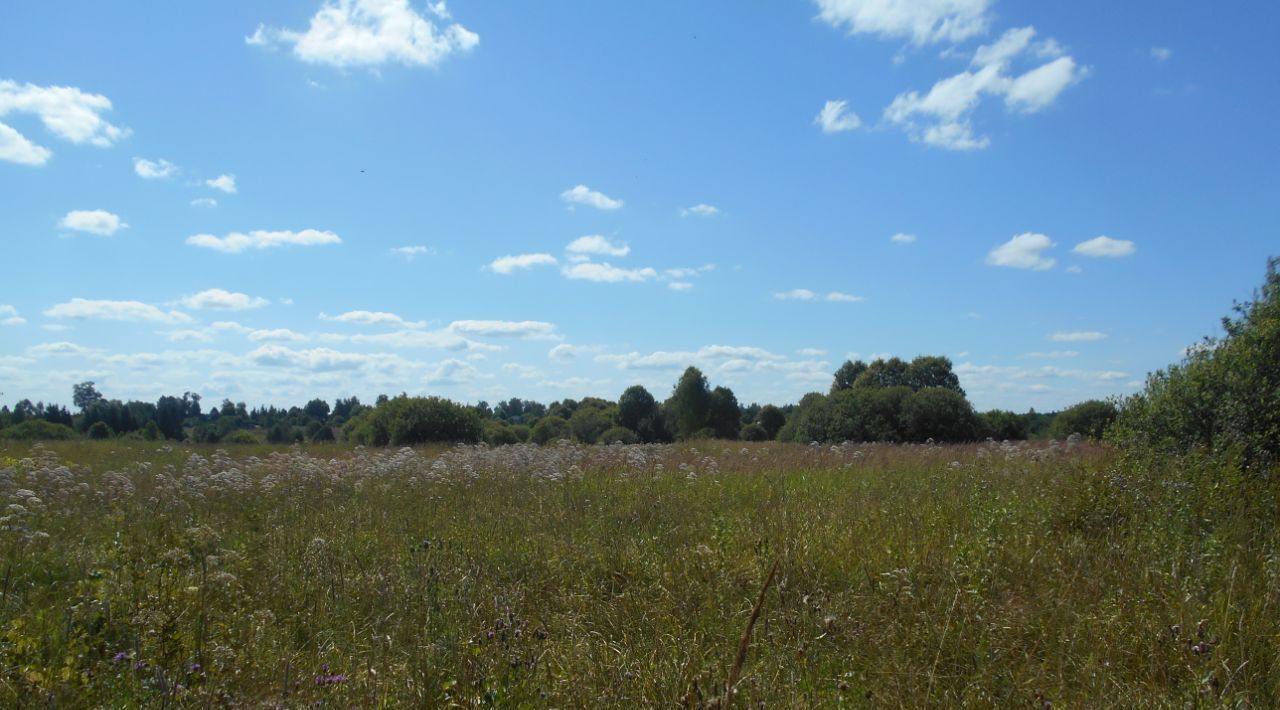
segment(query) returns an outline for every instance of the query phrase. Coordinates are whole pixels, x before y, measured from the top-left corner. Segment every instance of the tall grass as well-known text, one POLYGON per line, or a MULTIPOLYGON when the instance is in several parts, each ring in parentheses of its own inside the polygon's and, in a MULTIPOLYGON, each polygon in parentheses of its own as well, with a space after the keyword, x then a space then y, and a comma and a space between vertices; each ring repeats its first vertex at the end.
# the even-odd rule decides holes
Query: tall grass
POLYGON ((425 705, 692 706, 717 704, 771 566, 778 571, 759 608, 733 701, 738 705, 969 705, 1124 707, 1227 703, 1266 707, 1280 705, 1280 507, 1273 482, 1233 475, 1230 463, 1185 460, 1141 467, 1092 446, 985 445, 981 447, 742 445, 469 448, 371 451, 336 448, 236 451, 103 442, 71 442, 42 448, 0 447, 0 611, 0 706, 177 706, 238 703, 377 707, 425 705))

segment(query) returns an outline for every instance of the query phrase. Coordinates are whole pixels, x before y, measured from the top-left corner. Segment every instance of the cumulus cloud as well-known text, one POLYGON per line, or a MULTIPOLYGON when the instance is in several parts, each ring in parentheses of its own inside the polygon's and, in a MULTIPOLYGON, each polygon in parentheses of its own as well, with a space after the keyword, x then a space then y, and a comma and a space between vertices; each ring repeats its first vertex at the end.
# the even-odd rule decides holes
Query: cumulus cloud
POLYGON ((16 308, 11 305, 5 304, 0 304, 0 325, 7 326, 16 326, 25 325, 27 322, 25 318, 21 317, 16 308))
POLYGON ((201 234, 190 236, 185 240, 188 245, 220 251, 224 253, 235 254, 251 249, 263 249, 287 246, 310 246, 342 243, 340 237, 332 232, 309 229, 298 231, 282 230, 278 231, 256 230, 245 233, 234 232, 222 238, 213 235, 201 234))
POLYGON ((117 231, 129 227, 118 215, 102 210, 76 210, 68 212, 58 223, 63 228, 104 236, 113 236, 117 231))
POLYGON ((680 209, 680 216, 685 217, 691 216, 706 217, 714 216, 720 213, 720 210, 716 207, 702 202, 691 207, 680 209))
POLYGON ((573 254, 598 255, 621 257, 628 255, 631 250, 627 243, 615 243, 600 235, 589 235, 577 238, 566 247, 566 251, 573 254))
POLYGON ((495 273, 507 275, 517 270, 529 269, 541 265, 554 265, 558 263, 554 256, 544 253, 536 253, 532 254, 508 255, 496 259, 489 264, 488 268, 495 273))
POLYGON ((916 235, 907 233, 900 233, 895 234, 890 238, 892 243, 899 244, 911 244, 917 241, 916 235))
POLYGON ((1097 331, 1059 331, 1050 335, 1047 339, 1057 342, 1092 342, 1104 340, 1108 337, 1105 333, 1097 331))
POLYGON ((312 17, 307 31, 271 28, 261 24, 253 34, 245 38, 246 44, 268 47, 279 45, 290 46, 295 57, 307 63, 328 65, 339 68, 374 67, 393 62, 408 66, 435 66, 454 54, 467 52, 479 44, 479 36, 452 20, 444 2, 427 3, 428 17, 418 13, 407 0, 330 0, 312 17))
POLYGON ((205 183, 208 187, 219 190, 225 193, 232 194, 237 193, 236 179, 234 175, 228 174, 223 174, 215 178, 206 180, 205 183))
POLYGON ((178 167, 169 161, 162 159, 155 161, 148 160, 140 157, 133 158, 135 173, 139 176, 145 179, 167 179, 178 173, 178 167))
POLYGON ((957 42, 979 35, 986 31, 990 21, 988 10, 992 0, 816 0, 821 20, 838 29, 842 29, 851 34, 874 34, 886 38, 909 38, 915 46, 943 41, 957 42))
MULTIPOLYGON (((130 131, 113 125, 102 118, 102 114, 112 108, 111 101, 104 96, 86 93, 77 88, 58 86, 43 87, 28 83, 20 85, 10 80, 0 80, 0 118, 12 113, 23 113, 37 116, 45 128, 56 136, 75 144, 86 143, 100 147, 107 147, 128 136, 130 131)), ((0 160, 30 165, 44 165, 52 156, 52 151, 34 143, 6 124, 0 122, 0 160)))
POLYGON ((555 331, 557 326, 548 322, 528 320, 522 321, 478 320, 460 320, 449 323, 448 331, 465 335, 486 337, 517 337, 539 339, 556 338, 555 331))
POLYGON ((1047 235, 1035 233, 1024 233, 1015 236, 1005 243, 992 250, 986 257, 986 263, 990 265, 1022 269, 1043 270, 1050 269, 1057 263, 1055 259, 1044 256, 1045 251, 1056 245, 1047 235))
POLYGON ((584 185, 580 184, 561 193, 560 198, 571 205, 582 204, 602 210, 614 210, 623 207, 623 200, 612 198, 601 192, 592 190, 584 185))
POLYGON ((474 382, 479 379, 489 379, 493 376, 483 373, 471 363, 461 360, 451 358, 440 363, 425 378, 427 383, 433 385, 461 385, 474 382))
POLYGON ((44 315, 49 317, 82 320, 90 319, 118 321, 147 321, 167 323, 183 323, 192 322, 190 316, 176 310, 164 311, 152 305, 136 301, 100 300, 73 298, 70 301, 56 305, 44 311, 44 315))
POLYGON ((414 245, 410 246, 393 247, 390 251, 394 255, 402 257, 408 261, 411 261, 418 256, 428 255, 434 253, 434 250, 428 247, 420 245, 414 245))
POLYGON ((193 309, 228 310, 245 310, 259 308, 270 304, 267 299, 237 292, 230 292, 220 288, 213 288, 183 297, 180 302, 183 306, 193 309))
POLYGON ((1014 60, 1024 56, 1045 57, 1061 53, 1061 48, 1054 40, 1034 41, 1035 31, 1032 27, 1009 29, 997 42, 977 48, 968 70, 939 81, 923 96, 915 90, 899 94, 883 112, 887 121, 904 129, 913 140, 952 150, 975 150, 987 147, 990 139, 974 134, 970 117, 986 95, 1002 97, 1008 110, 1020 113, 1034 113, 1051 105, 1064 90, 1086 77, 1087 69, 1079 67, 1071 56, 1057 56, 1046 63, 1016 76, 1010 70, 1014 60))
POLYGON ((1077 244, 1072 251, 1077 254, 1090 257, 1107 257, 1114 258, 1128 256, 1136 252, 1136 247, 1133 241, 1115 239, 1105 236, 1100 236, 1077 244))
POLYGON ((565 343, 561 343, 551 348, 548 352, 548 357, 553 360, 566 361, 574 358, 581 354, 587 354, 597 352, 601 349, 597 346, 593 346, 573 345, 565 343))
POLYGON ((658 274, 655 269, 648 267, 628 269, 613 266, 607 263, 581 262, 562 267, 562 274, 569 279, 584 280, 606 283, 631 282, 643 282, 657 278, 658 274))
POLYGON ((324 313, 319 314, 319 319, 330 321, 363 325, 386 326, 414 329, 423 328, 428 324, 424 321, 409 321, 394 313, 386 312, 376 312, 365 310, 353 310, 334 316, 330 316, 324 313))
POLYGON ((843 100, 828 100, 823 108, 815 118, 814 123, 820 126, 823 133, 830 134, 854 130, 862 126, 862 122, 855 112, 847 110, 847 102, 843 100))
POLYGON ((647 354, 633 352, 622 354, 602 354, 595 358, 596 362, 613 365, 620 369, 646 370, 677 369, 693 364, 708 366, 717 366, 731 371, 777 369, 786 368, 787 358, 759 347, 741 346, 709 345, 694 351, 658 351, 647 354))

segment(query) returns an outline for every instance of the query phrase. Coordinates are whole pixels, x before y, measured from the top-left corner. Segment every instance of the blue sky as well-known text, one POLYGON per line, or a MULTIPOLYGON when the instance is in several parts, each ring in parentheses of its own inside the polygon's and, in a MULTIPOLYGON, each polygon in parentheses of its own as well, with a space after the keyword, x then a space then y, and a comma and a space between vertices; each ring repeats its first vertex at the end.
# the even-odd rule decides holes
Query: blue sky
POLYGON ((1085 399, 1134 391, 1148 371, 1170 364, 1259 283, 1280 227, 1277 50, 1269 32, 1280 18, 1275 4, 1039 3, 986 0, 825 0, 785 3, 428 3, 421 0, 293 0, 278 2, 25 3, 0 10, 0 230, 7 283, 0 297, 0 398, 69 401, 72 383, 91 379, 110 397, 151 399, 188 390, 255 404, 409 391, 468 401, 617 395, 636 382, 663 398, 689 363, 748 401, 785 403, 825 386, 846 357, 949 355, 976 407, 1051 410, 1085 399))

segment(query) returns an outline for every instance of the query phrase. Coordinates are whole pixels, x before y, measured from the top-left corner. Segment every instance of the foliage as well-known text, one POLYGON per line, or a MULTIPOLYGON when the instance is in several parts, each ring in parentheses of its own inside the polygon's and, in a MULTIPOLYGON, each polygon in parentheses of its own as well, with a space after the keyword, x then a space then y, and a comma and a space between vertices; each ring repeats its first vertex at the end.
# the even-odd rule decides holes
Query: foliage
POLYGON ((985 435, 999 441, 1016 441, 1028 439, 1029 431, 1027 418, 1010 411, 1000 410, 991 410, 980 415, 985 435))
POLYGON ((711 395, 707 380, 699 369, 691 366, 686 369, 674 387, 672 395, 665 404, 674 424, 673 429, 677 439, 697 438, 700 431, 708 427, 710 423, 711 395))
POLYGON ((841 390, 853 387, 859 376, 868 369, 868 365, 861 360, 854 361, 846 360, 837 370, 834 375, 833 381, 830 389, 830 393, 834 393, 841 390))
POLYGON ((763 427, 758 423, 752 422, 742 427, 740 434, 740 438, 745 441, 760 442, 769 440, 767 433, 763 427))
POLYGON ((637 433, 623 426, 613 426, 600 435, 598 442, 604 444, 612 444, 616 443, 627 444, 634 444, 639 443, 640 439, 637 433))
POLYGON ((734 440, 738 439, 740 426, 739 405, 734 393, 729 388, 718 386, 711 391, 708 412, 708 425, 714 432, 715 438, 734 440))
MULTIPOLYGON (((236 430, 221 439, 221 443, 237 445, 247 445, 260 443, 258 438, 248 431, 242 430, 236 430)), ((328 441, 333 441, 331 432, 328 441)))
POLYGON ((0 439, 29 441, 38 440, 65 440, 78 438, 76 432, 69 427, 61 424, 56 424, 42 420, 31 419, 6 428, 0 431, 0 439))
POLYGON ((483 435, 483 424, 474 409, 437 397, 412 397, 403 395, 387 400, 374 408, 363 412, 349 421, 344 428, 345 438, 356 443, 375 446, 400 446, 434 442, 451 442, 474 443, 480 441, 483 435))
POLYGON ((901 417, 901 430, 904 441, 921 442, 929 440, 949 443, 979 440, 983 431, 981 422, 964 395, 953 389, 942 387, 927 387, 914 392, 902 404, 901 417))
POLYGON ((581 403, 569 419, 569 423, 572 434, 578 441, 588 444, 596 443, 600 435, 612 426, 614 417, 611 411, 612 407, 603 407, 595 403, 581 403))
POLYGON ((633 431, 646 443, 653 443, 669 441, 670 437, 665 427, 663 414, 656 400, 643 386, 635 385, 626 389, 619 398, 616 419, 617 425, 633 431))
POLYGON ((1090 400, 1075 405, 1059 413, 1055 418, 1050 430, 1055 438, 1066 438, 1072 434, 1076 434, 1097 440, 1102 438, 1107 428, 1117 418, 1117 408, 1113 403, 1099 400, 1090 400))
POLYGON ((786 415, 777 407, 771 404, 763 406, 757 416, 756 421, 762 429, 766 440, 772 440, 777 438, 779 432, 786 423, 786 415))
POLYGON ((1143 390, 1123 402, 1114 433, 1115 439, 1133 448, 1163 452, 1185 452, 1197 450, 1238 453, 1249 471, 1261 472, 1280 463, 1280 258, 1269 259, 1263 285, 1250 301, 1235 305, 1234 315, 1223 318, 1224 337, 1206 340, 1199 346, 1191 349, 1182 363, 1150 375, 1143 390))
POLYGON ((530 432, 530 441, 537 444, 547 444, 571 438, 572 432, 568 421, 562 417, 554 415, 549 415, 539 419, 530 432))
POLYGON ((105 422, 99 421, 90 426, 86 433, 90 439, 101 440, 111 438, 113 434, 112 430, 105 422))

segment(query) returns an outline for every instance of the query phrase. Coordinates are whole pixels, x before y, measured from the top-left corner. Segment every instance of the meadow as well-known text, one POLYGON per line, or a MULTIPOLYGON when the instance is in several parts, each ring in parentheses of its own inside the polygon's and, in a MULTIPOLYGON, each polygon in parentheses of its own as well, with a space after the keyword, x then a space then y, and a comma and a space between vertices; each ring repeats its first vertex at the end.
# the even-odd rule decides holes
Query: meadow
POLYGON ((740 706, 1274 707, 1280 704, 1280 496, 1269 478, 1241 476, 1232 460, 1186 457, 1139 458, 1078 441, 930 445, 689 442, 676 445, 522 445, 368 449, 346 445, 211 447, 148 442, 0 443, 0 703, 5 707, 405 706, 707 707, 740 706), (724 691, 736 658, 741 668, 731 694, 724 691))

